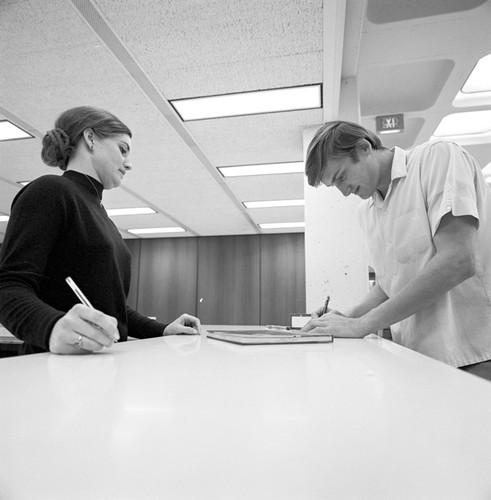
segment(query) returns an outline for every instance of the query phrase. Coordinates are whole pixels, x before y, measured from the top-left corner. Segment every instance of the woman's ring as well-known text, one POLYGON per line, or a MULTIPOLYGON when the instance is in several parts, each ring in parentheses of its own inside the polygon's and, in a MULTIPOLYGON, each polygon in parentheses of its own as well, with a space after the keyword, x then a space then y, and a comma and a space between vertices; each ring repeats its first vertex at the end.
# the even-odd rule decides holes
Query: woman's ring
POLYGON ((74 343, 77 347, 82 348, 82 344, 83 338, 80 334, 77 339, 74 343))

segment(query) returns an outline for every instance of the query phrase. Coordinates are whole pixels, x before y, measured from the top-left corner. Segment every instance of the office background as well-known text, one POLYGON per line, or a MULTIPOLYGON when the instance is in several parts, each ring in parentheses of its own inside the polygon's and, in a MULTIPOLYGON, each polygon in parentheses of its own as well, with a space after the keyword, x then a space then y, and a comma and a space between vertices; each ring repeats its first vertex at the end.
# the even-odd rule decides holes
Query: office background
POLYGON ((491 55, 491 0, 284 0, 140 0, 12 0, 0 2, 0 124, 14 124, 28 134, 29 138, 0 141, 0 244, 4 235, 12 200, 24 183, 41 175, 62 173, 43 165, 40 159, 41 139, 62 110, 85 103, 111 110, 130 126, 134 134, 132 160, 135 169, 125 177, 122 187, 104 193, 104 205, 109 211, 132 208, 150 210, 149 214, 111 216, 134 255, 134 275, 130 302, 144 313, 166 321, 184 310, 198 313, 204 322, 229 323, 285 322, 287 313, 310 308, 329 292, 339 299, 338 306, 368 286, 368 265, 363 259, 363 238, 356 229, 355 198, 349 207, 330 189, 315 194, 305 184, 302 165, 308 134, 330 118, 352 119, 375 131, 381 116, 397 115, 384 121, 389 127, 403 115, 403 130, 382 136, 385 145, 408 148, 437 136, 459 142, 474 155, 488 175, 491 166, 491 70, 484 66, 484 84, 475 83, 471 76, 491 55), (289 110, 232 112, 232 116, 186 118, 178 106, 198 97, 223 96, 301 87, 316 91, 318 99, 289 110), (241 166, 256 166, 256 175, 226 176, 241 166), (314 213, 325 212, 327 220, 311 218, 314 213), (264 174, 269 165, 282 172, 264 174), (275 202, 277 206, 257 207, 262 202, 275 202), (328 200, 324 206, 315 196, 328 200))
POLYGON ((155 317, 164 322, 171 322, 184 311, 199 316, 203 324, 233 324, 244 325, 289 324, 291 313, 305 312, 305 275, 303 234, 280 234, 276 235, 258 235, 140 240, 126 241, 132 253, 132 285, 129 298, 130 305, 144 314, 155 317))

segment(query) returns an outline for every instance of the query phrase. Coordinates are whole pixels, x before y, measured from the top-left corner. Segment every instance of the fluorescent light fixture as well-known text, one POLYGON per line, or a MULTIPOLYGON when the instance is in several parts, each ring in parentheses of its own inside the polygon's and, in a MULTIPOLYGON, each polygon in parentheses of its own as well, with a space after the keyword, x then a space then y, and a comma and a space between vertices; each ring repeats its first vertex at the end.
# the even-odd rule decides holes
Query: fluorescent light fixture
POLYGON ((282 200, 260 201, 255 201, 243 202, 244 206, 249 209, 254 208, 265 208, 282 207, 297 206, 301 206, 305 205, 305 199, 291 199, 289 200, 282 200))
POLYGON ((181 99, 170 101, 182 119, 184 121, 259 114, 266 113, 318 108, 322 108, 321 89, 321 84, 275 89, 243 92, 239 93, 181 99))
POLYGON ((107 212, 109 216, 135 215, 153 214, 157 212, 149 207, 138 207, 134 208, 130 208, 112 209, 108 209, 107 212))
POLYGON ((5 215, 0 215, 0 222, 8 222, 9 218, 9 216, 5 215))
POLYGON ((186 232, 184 231, 186 230, 181 227, 162 227, 158 228, 152 228, 132 229, 128 229, 128 233, 129 232, 136 235, 141 234, 152 234, 167 233, 182 232, 186 232))
POLYGON ((218 167, 218 169, 224 177, 248 176, 257 175, 285 174, 292 173, 304 173, 304 162, 287 162, 285 163, 259 164, 236 166, 218 167))
POLYGON ((33 138, 33 136, 26 132, 7 120, 2 120, 0 123, 0 141, 5 141, 19 139, 33 138))
POLYGON ((479 60, 463 86, 461 89, 463 93, 471 93, 491 91, 491 53, 479 60))
POLYGON ((480 111, 473 111, 469 112, 455 113, 445 116, 441 121, 433 135, 435 137, 463 136, 470 135, 485 135, 491 133, 491 110, 482 110, 480 111))
POLYGON ((261 223, 257 225, 262 229, 274 229, 295 228, 300 228, 305 227, 305 222, 287 222, 283 223, 261 223))

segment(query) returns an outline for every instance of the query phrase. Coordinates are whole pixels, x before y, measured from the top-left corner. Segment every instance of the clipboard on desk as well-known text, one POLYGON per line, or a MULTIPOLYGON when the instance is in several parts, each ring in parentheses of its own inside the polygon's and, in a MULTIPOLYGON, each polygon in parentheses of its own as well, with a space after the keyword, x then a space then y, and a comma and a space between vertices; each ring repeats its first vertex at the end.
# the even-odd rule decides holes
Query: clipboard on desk
POLYGON ((207 337, 212 339, 231 343, 239 345, 272 345, 295 344, 324 344, 333 342, 333 336, 322 334, 304 334, 297 331, 273 330, 268 329, 266 330, 207 330, 207 337))

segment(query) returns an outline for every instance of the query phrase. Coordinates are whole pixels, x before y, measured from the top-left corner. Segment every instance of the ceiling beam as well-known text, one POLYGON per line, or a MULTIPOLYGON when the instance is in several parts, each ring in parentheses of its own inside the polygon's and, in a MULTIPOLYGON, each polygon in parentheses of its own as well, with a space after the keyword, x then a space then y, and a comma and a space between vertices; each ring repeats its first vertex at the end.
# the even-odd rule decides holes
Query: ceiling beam
POLYGON ((134 81, 160 113, 170 126, 197 158, 242 214, 256 234, 261 233, 260 229, 251 217, 242 203, 235 195, 219 172, 211 162, 185 126, 166 98, 148 76, 120 39, 114 32, 98 8, 89 0, 71 0, 71 2, 80 15, 116 58, 134 81))
POLYGON ((346 0, 323 0, 323 116, 324 122, 338 119, 339 115, 340 86, 342 71, 343 49, 344 41, 346 6, 346 0))
POLYGON ((342 78, 346 78, 357 77, 358 73, 358 64, 360 52, 363 28, 363 24, 366 17, 367 0, 346 0, 345 28, 344 35, 342 65, 342 78))
POLYGON ((323 99, 324 121, 342 119, 360 122, 360 107, 357 77, 363 25, 366 13, 366 0, 324 0, 323 19, 324 26, 323 48, 324 52, 323 63, 323 99))

